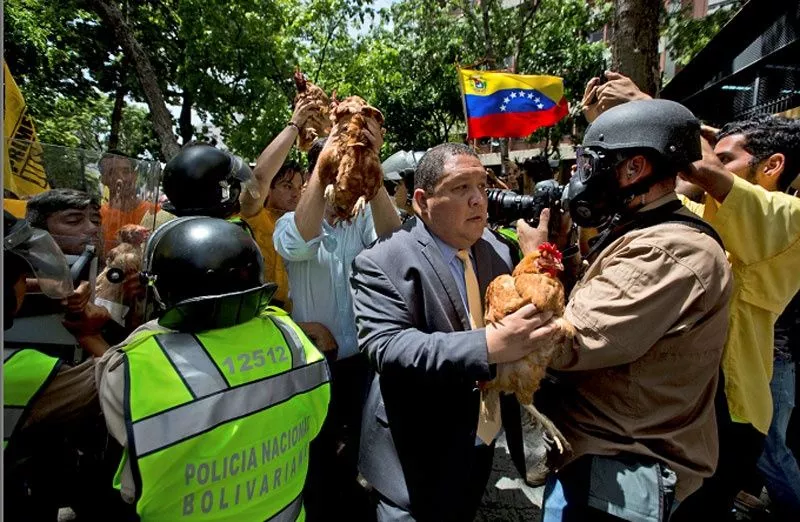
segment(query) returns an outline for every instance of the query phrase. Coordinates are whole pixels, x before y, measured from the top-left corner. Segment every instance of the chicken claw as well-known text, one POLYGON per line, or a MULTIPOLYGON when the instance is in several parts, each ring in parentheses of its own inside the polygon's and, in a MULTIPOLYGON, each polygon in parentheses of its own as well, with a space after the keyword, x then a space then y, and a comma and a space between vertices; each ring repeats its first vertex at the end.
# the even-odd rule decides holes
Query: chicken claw
POLYGON ((522 407, 533 417, 540 423, 544 431, 548 433, 553 439, 560 454, 571 453, 572 449, 570 444, 563 435, 548 418, 541 413, 531 404, 523 404, 522 407))
POLYGON ((361 213, 361 212, 365 210, 367 203, 366 199, 364 196, 360 196, 354 205, 352 215, 357 215, 361 213))
POLYGON ((335 200, 335 186, 334 184, 330 184, 326 186, 324 193, 324 198, 331 204, 333 204, 335 200))

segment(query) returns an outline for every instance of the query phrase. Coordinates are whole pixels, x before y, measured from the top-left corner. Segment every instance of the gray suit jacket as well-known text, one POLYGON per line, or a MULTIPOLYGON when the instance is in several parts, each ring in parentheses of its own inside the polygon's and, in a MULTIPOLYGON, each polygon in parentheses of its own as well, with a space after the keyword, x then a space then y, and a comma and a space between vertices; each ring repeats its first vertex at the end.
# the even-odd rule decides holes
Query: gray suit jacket
MULTIPOLYGON (((379 492, 396 504, 412 512, 418 520, 458 520, 458 506, 464 503, 471 475, 484 472, 474 458, 480 394, 475 382, 492 379, 495 368, 488 363, 484 330, 470 331, 468 315, 453 277, 428 229, 417 219, 411 219, 400 230, 361 253, 354 261, 351 281, 360 348, 368 357, 375 374, 364 409, 359 464, 362 474, 379 492)), ((511 272, 513 263, 510 248, 487 229, 472 249, 482 297, 493 277, 511 272)), ((501 409, 514 460, 521 470, 522 452, 518 406, 510 396, 501 409)))

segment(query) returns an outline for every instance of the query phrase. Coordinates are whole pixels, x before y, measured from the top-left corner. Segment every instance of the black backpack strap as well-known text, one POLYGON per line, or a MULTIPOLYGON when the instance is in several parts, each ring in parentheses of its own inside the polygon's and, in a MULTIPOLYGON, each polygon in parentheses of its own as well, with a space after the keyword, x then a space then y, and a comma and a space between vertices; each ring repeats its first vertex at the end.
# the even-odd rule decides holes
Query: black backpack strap
POLYGON ((619 225, 623 217, 620 213, 613 217, 609 226, 595 238, 595 242, 590 241, 591 249, 584 259, 591 261, 594 255, 605 249, 608 245, 630 231, 667 223, 682 223, 694 229, 711 237, 725 250, 722 240, 715 230, 706 221, 690 212, 679 200, 675 200, 649 211, 637 213, 634 218, 623 225, 619 225))
POLYGON ((721 248, 725 251, 724 243, 719 235, 710 224, 698 216, 694 215, 691 211, 679 209, 679 210, 673 212, 671 216, 663 223, 681 223, 709 236, 717 242, 721 248))

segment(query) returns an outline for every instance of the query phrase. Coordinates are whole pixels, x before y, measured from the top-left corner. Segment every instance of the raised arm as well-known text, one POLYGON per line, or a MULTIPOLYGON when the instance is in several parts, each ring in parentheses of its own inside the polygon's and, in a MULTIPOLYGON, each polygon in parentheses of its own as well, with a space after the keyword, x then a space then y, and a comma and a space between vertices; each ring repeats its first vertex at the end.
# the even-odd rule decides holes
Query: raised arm
POLYGON ((301 196, 294 214, 295 224, 303 240, 309 241, 319 236, 321 232, 321 225, 324 215, 326 202, 324 196, 324 189, 318 175, 318 163, 311 175, 307 185, 301 196))
POLYGON ((243 190, 240 197, 241 213, 242 217, 250 217, 256 215, 263 207, 269 193, 270 185, 288 155, 300 129, 308 118, 311 107, 309 102, 305 100, 298 103, 290 121, 287 125, 260 154, 253 172, 255 179, 257 191, 243 190))
MULTIPOLYGON (((387 236, 401 227, 401 223, 399 215, 393 201, 383 185, 370 203, 372 210, 372 216, 376 235, 379 237, 387 236)), ((369 120, 367 129, 365 131, 368 141, 372 144, 376 151, 379 151, 383 141, 383 132, 379 124, 374 120, 369 120)))
POLYGON ((715 140, 716 129, 704 126, 702 130, 701 146, 702 150, 702 159, 694 163, 690 171, 681 173, 681 177, 698 186, 718 202, 724 202, 734 183, 734 174, 728 171, 716 155, 712 144, 715 140))

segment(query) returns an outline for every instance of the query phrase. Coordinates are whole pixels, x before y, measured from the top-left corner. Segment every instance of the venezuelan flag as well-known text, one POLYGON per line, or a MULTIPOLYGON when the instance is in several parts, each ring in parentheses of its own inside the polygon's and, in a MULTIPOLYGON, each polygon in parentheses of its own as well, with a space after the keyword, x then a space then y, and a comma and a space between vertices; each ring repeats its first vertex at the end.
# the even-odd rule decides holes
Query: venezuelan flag
POLYGON ((501 72, 459 69, 459 76, 468 128, 468 139, 487 137, 527 137, 540 127, 554 125, 568 113, 568 103, 564 96, 563 79, 558 77, 535 75, 520 75, 501 72))

